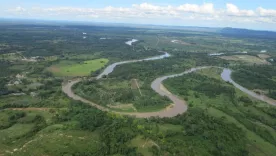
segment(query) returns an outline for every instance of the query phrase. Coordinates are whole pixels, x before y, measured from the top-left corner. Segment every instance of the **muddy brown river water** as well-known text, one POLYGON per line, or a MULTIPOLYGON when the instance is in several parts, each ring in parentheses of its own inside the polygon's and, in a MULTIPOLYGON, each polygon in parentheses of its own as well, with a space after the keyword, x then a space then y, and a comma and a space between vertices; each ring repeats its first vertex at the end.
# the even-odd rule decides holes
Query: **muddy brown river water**
MULTIPOLYGON (((62 87, 62 91, 68 96, 73 99, 81 101, 99 109, 103 111, 108 111, 124 115, 128 115, 133 116, 140 118, 159 117, 173 117, 183 113, 187 111, 188 107, 186 102, 181 98, 173 94, 169 91, 163 86, 162 82, 167 79, 185 75, 202 69, 211 68, 211 66, 204 66, 202 67, 198 67, 192 68, 181 73, 160 77, 154 80, 151 85, 152 89, 161 96, 166 96, 172 101, 173 105, 170 107, 157 112, 130 112, 132 113, 124 112, 116 112, 106 107, 97 104, 88 100, 77 95, 73 92, 72 87, 74 84, 78 83, 83 80, 81 78, 72 80, 66 83, 63 83, 62 87)), ((266 102, 272 105, 276 105, 276 101, 265 96, 259 95, 243 87, 235 82, 231 79, 231 75, 232 71, 229 69, 224 68, 222 74, 221 72, 221 77, 224 81, 232 83, 234 86, 250 96, 262 101, 266 102)), ((110 65, 104 69, 102 73, 96 77, 97 80, 101 79, 103 76, 112 73, 115 68, 119 65, 144 61, 149 61, 167 58, 171 56, 167 52, 163 52, 164 54, 159 56, 143 59, 118 62, 110 65)), ((221 68, 220 66, 215 68, 221 68)))

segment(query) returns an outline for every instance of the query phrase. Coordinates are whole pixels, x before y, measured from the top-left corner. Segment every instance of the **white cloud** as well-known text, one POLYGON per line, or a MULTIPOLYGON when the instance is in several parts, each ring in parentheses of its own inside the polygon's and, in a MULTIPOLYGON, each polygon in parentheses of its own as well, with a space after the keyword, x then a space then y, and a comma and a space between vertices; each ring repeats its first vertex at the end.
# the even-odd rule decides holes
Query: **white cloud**
POLYGON ((257 11, 260 15, 261 16, 269 16, 276 17, 276 10, 269 9, 265 9, 261 7, 260 6, 257 10, 257 11))
POLYGON ((151 4, 145 3, 141 3, 143 4, 138 4, 140 5, 136 4, 132 5, 133 7, 139 9, 143 10, 158 11, 162 9, 162 7, 153 5, 151 4))
POLYGON ((241 9, 235 5, 230 3, 226 4, 225 8, 215 8, 214 3, 203 3, 202 5, 194 4, 185 4, 177 6, 163 5, 155 5, 147 3, 143 3, 141 4, 134 4, 129 7, 117 7, 109 6, 102 8, 92 8, 68 7, 49 7, 51 8, 36 7, 24 8, 19 6, 12 9, 6 10, 10 14, 14 14, 15 18, 18 15, 22 16, 38 18, 51 18, 71 20, 78 20, 101 19, 106 19, 115 21, 120 20, 124 21, 133 20, 154 20, 158 19, 164 21, 174 19, 182 20, 183 21, 187 20, 202 21, 208 21, 227 22, 232 21, 242 23, 250 22, 261 23, 276 23, 276 10, 266 9, 260 7, 254 10, 249 10, 241 9))
POLYGON ((21 13, 26 12, 26 9, 21 7, 22 6, 18 6, 12 9, 10 9, 7 11, 14 13, 21 13))
POLYGON ((215 6, 211 3, 204 3, 203 5, 189 4, 185 4, 181 5, 176 9, 180 11, 195 13, 206 14, 211 14, 215 12, 214 7, 215 6))
POLYGON ((237 16, 254 16, 255 14, 253 10, 240 10, 237 6, 233 4, 227 3, 226 5, 227 9, 226 11, 228 15, 237 16))

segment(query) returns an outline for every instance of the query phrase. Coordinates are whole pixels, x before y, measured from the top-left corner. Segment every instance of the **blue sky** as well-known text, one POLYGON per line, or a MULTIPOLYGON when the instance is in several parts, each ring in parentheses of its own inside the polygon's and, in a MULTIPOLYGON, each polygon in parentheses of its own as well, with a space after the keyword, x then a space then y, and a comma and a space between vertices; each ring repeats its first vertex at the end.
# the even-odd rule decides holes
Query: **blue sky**
POLYGON ((15 6, 19 5, 24 6, 38 5, 45 6, 67 6, 88 7, 103 7, 108 6, 125 7, 130 6, 133 4, 149 3, 153 4, 168 5, 180 5, 186 3, 195 4, 210 3, 208 2, 213 3, 218 7, 224 7, 226 3, 232 3, 236 5, 241 7, 243 9, 253 9, 261 6, 262 7, 270 9, 276 9, 276 2, 273 0, 231 0, 227 1, 223 0, 173 0, 11 0, 7 1, 5 0, 5 2, 4 6, 15 6))
POLYGON ((1 0, 2 1, 0 8, 0 17, 9 18, 60 20, 86 21, 99 22, 109 22, 147 24, 175 25, 194 26, 226 27, 226 26, 246 28, 256 29, 275 30, 276 20, 276 1, 272 0, 230 0, 228 1, 220 0, 142 0, 67 0, 1 0))

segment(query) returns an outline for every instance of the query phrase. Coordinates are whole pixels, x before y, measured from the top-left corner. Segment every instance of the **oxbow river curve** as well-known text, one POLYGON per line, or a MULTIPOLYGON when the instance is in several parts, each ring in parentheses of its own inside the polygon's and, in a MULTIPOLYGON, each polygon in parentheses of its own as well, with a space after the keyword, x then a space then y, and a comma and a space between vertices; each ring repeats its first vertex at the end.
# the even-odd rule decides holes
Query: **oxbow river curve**
MULTIPOLYGON (((124 115, 128 115, 133 116, 140 118, 159 117, 173 117, 186 112, 188 108, 186 101, 173 94, 169 91, 163 86, 162 82, 167 79, 185 75, 196 71, 208 68, 215 67, 213 66, 204 66, 202 67, 198 67, 192 68, 181 73, 161 77, 154 80, 151 85, 151 88, 161 96, 165 96, 169 98, 173 103, 172 107, 156 112, 130 112, 132 113, 124 112, 120 112, 114 111, 106 107, 104 107, 86 99, 79 96, 74 93, 72 89, 72 86, 78 83, 83 80, 80 78, 71 80, 62 84, 62 91, 69 97, 75 100, 81 101, 99 109, 103 111, 107 111, 124 115)), ((263 101, 268 103, 272 105, 276 105, 276 102, 266 97, 258 95, 247 89, 238 84, 231 79, 231 70, 224 68, 221 77, 223 80, 231 83, 237 88, 249 95, 255 98, 263 101)), ((96 77, 97 80, 101 79, 104 75, 108 75, 113 72, 114 69, 119 65, 138 62, 145 61, 152 61, 166 58, 171 56, 168 52, 163 52, 164 54, 162 55, 144 59, 118 62, 110 65, 106 67, 102 73, 96 77)), ((221 68, 220 66, 215 68, 221 68)))

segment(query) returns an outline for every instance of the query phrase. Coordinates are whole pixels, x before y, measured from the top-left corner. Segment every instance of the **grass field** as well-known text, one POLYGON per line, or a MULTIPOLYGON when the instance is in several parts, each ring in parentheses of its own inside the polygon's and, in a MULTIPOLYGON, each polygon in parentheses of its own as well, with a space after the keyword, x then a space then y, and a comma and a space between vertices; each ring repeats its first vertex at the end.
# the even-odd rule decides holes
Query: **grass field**
POLYGON ((99 142, 99 138, 98 134, 94 132, 90 132, 73 130, 65 130, 67 131, 55 130, 57 131, 49 132, 44 132, 37 135, 32 139, 27 142, 15 152, 12 154, 20 156, 39 155, 72 155, 75 153, 79 153, 80 155, 84 155, 84 153, 95 153, 99 150, 98 148, 99 142), (74 151, 74 153, 70 153, 70 151, 74 151), (75 150, 70 150, 70 149, 74 149, 75 150))
POLYGON ((181 132, 182 130, 182 126, 180 125, 166 124, 160 124, 159 127, 160 131, 164 132, 169 130, 175 132, 181 132))
POLYGON ((135 137, 135 138, 131 140, 130 146, 133 147, 137 147, 137 151, 145 156, 149 156, 153 155, 150 151, 150 147, 151 149, 153 145, 154 147, 155 143, 152 140, 143 138, 143 136, 139 136, 135 137))
POLYGON ((258 57, 262 59, 267 59, 271 57, 270 55, 266 54, 258 54, 258 57))
POLYGON ((32 130, 32 129, 34 125, 32 124, 16 124, 11 127, 7 129, 1 130, 0 131, 0 139, 1 141, 5 141, 11 139, 16 139, 23 136, 32 130))
POLYGON ((70 61, 62 61, 58 64, 52 66, 47 69, 48 70, 54 74, 56 76, 67 76, 71 77, 78 76, 88 76, 92 72, 102 68, 103 67, 110 61, 107 59, 102 58, 102 59, 89 60, 87 61, 76 63, 78 62, 70 61))
POLYGON ((115 111, 124 112, 137 112, 136 108, 132 105, 134 104, 119 104, 115 105, 107 105, 108 107, 115 110, 115 111))
POLYGON ((271 64, 264 59, 259 58, 255 56, 245 55, 233 55, 231 56, 225 56, 219 57, 226 60, 237 61, 239 61, 252 64, 271 64))

